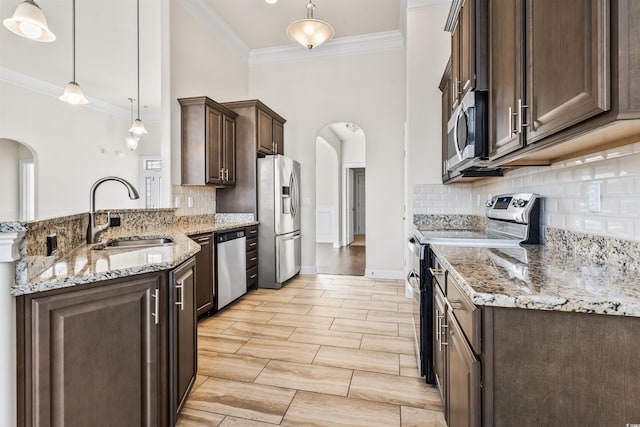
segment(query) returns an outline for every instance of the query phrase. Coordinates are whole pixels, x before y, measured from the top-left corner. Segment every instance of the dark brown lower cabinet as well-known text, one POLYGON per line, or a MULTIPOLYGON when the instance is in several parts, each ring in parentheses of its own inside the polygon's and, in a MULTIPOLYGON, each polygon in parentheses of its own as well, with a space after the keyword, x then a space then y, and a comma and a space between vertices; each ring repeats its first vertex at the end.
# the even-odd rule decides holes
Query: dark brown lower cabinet
POLYGON ((214 280, 215 274, 214 270, 213 233, 208 233, 204 234, 188 236, 201 246, 201 250, 196 256, 196 281, 195 285, 196 313, 198 317, 207 313, 214 309, 214 280))
POLYGON ((172 397, 173 419, 171 425, 175 425, 177 420, 196 378, 197 362, 197 322, 195 302, 196 266, 195 259, 191 259, 176 269, 170 274, 173 294, 173 316, 171 338, 173 376, 173 382, 171 388, 174 392, 172 397))
POLYGON ((194 261, 190 260, 175 270, 175 274, 164 272, 150 273, 17 297, 16 311, 17 321, 18 427, 44 426, 144 426, 153 427, 174 425, 179 405, 188 391, 195 373, 195 315, 193 285, 194 261), (182 294, 169 280, 170 275, 183 283, 182 294), (171 303, 182 302, 184 307, 176 306, 178 313, 171 310, 171 303), (173 369, 172 359, 180 369, 173 369))
POLYGON ((446 333, 447 341, 446 349, 447 409, 447 421, 449 427, 475 427, 481 425, 481 387, 480 362, 475 356, 453 314, 450 311, 447 315, 446 333))
POLYGON ((433 323, 434 327, 433 366, 436 382, 443 403, 445 403, 447 394, 446 359, 446 352, 447 342, 446 330, 447 326, 446 313, 446 307, 442 291, 437 283, 434 283, 434 319, 433 323))

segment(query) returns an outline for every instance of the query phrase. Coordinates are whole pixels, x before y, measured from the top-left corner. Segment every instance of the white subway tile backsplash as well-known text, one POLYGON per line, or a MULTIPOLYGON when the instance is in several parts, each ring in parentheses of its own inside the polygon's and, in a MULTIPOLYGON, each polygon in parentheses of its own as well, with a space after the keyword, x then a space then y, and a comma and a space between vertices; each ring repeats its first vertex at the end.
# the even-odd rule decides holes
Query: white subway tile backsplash
POLYGON ((535 192, 541 194, 544 199, 542 221, 543 225, 602 235, 609 235, 626 239, 640 240, 640 142, 631 145, 561 162, 546 167, 524 167, 506 173, 504 177, 487 179, 472 184, 440 185, 417 185, 414 192, 414 213, 428 213, 449 214, 454 213, 484 215, 484 202, 497 194, 512 192, 535 192), (588 203, 588 189, 592 182, 602 182, 602 210, 598 213, 589 212, 588 203), (432 204, 431 200, 441 200, 446 204, 432 204))

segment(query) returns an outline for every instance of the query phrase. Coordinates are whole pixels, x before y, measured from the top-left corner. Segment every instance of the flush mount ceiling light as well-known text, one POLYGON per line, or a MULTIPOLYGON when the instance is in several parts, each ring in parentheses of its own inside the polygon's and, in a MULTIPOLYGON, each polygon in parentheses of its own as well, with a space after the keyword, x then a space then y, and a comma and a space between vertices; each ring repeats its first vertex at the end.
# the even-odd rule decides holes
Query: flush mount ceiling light
POLYGON ((76 68, 75 61, 76 57, 75 48, 75 0, 72 0, 72 68, 73 70, 72 81, 67 84, 62 95, 58 99, 73 105, 86 104, 88 101, 85 97, 81 88, 76 81, 75 74, 76 68))
POLYGON ((139 7, 141 1, 137 0, 137 97, 137 117, 135 121, 133 121, 132 125, 128 132, 138 136, 143 135, 148 133, 140 117, 140 14, 139 7))
MULTIPOLYGON (((128 136, 127 136, 125 140, 127 148, 132 151, 136 151, 139 142, 141 137, 135 134, 130 131, 128 136)), ((133 103, 135 99, 133 98, 127 98, 130 101, 131 119, 133 123, 133 103)))
POLYGON ((269 4, 273 4, 277 3, 278 0, 265 0, 265 2, 269 4))
POLYGON ((7 29, 16 34, 27 39, 42 42, 51 42, 56 39, 55 35, 49 30, 45 15, 38 5, 34 1, 27 0, 18 5, 12 17, 4 20, 3 23, 7 29))
POLYGON ((298 20, 292 23, 288 26, 286 31, 288 36, 299 43, 303 46, 309 49, 316 47, 327 41, 331 40, 335 34, 333 27, 325 21, 314 19, 313 14, 315 7, 311 0, 309 0, 309 4, 307 6, 307 19, 298 20))

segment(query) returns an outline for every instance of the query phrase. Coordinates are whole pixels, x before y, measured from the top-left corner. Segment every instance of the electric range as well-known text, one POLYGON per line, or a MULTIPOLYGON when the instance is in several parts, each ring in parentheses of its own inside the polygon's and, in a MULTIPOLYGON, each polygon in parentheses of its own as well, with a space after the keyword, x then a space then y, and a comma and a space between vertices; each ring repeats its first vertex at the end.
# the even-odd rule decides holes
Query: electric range
POLYGON ((434 266, 434 258, 429 245, 471 246, 493 248, 518 248, 520 244, 540 244, 540 196, 533 193, 513 193, 495 196, 486 203, 487 229, 482 231, 474 230, 414 230, 414 235, 408 240, 408 246, 413 254, 410 271, 407 277, 407 283, 412 292, 413 303, 414 335, 419 369, 428 384, 435 384, 435 376, 433 370, 433 276, 430 268, 434 266))

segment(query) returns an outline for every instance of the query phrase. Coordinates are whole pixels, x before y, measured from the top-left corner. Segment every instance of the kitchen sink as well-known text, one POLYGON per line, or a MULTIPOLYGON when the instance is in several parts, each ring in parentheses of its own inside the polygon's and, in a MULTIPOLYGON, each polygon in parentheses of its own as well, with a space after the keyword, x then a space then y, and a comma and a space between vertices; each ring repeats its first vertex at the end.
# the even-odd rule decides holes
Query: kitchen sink
POLYGON ((91 249, 93 250, 116 249, 132 249, 149 247, 164 246, 169 246, 175 244, 173 240, 169 238, 155 238, 153 239, 121 239, 113 240, 105 244, 97 245, 91 249))

